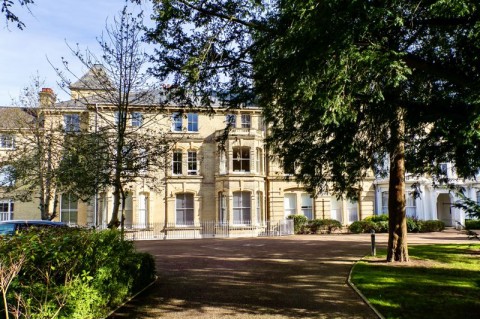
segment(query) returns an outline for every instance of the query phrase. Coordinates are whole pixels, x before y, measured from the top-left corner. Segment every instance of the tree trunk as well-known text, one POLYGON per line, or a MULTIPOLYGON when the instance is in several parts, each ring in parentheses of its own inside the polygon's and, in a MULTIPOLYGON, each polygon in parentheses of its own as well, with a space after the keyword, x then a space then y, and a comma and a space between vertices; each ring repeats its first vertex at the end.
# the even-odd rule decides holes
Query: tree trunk
POLYGON ((389 191, 388 203, 389 219, 389 235, 387 257, 387 262, 405 262, 409 261, 407 238, 406 215, 405 182, 405 154, 404 143, 405 127, 402 110, 398 107, 395 121, 391 123, 391 133, 392 149, 390 155, 390 168, 389 191))

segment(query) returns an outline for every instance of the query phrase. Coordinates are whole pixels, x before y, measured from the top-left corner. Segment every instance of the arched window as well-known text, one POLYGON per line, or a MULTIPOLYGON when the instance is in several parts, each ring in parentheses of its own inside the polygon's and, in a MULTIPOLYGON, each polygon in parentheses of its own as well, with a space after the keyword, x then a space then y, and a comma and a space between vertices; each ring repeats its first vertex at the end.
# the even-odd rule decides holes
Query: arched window
POLYGON ((181 193, 176 195, 176 225, 183 226, 194 225, 194 198, 193 194, 187 193, 181 193))
POLYGON ((251 221, 251 197, 250 192, 243 191, 233 192, 233 220, 234 224, 249 224, 251 221))

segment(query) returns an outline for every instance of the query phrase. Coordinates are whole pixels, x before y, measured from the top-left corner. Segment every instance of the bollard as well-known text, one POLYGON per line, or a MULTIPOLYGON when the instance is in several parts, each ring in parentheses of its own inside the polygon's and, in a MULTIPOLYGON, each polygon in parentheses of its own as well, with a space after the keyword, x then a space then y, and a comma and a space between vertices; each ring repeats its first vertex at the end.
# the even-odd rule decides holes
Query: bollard
POLYGON ((375 232, 372 228, 371 233, 371 254, 372 256, 376 256, 376 252, 375 239, 375 232))

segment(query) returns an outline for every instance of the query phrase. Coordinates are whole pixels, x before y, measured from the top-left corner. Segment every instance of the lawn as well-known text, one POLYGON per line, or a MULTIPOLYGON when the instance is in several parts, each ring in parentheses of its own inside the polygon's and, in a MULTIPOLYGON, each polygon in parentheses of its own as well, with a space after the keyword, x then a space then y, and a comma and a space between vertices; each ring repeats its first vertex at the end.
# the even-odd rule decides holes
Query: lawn
POLYGON ((377 257, 368 257, 356 264, 352 272, 352 281, 378 311, 386 318, 433 318, 437 319, 444 318, 452 319, 457 318, 478 318, 480 314, 480 244, 464 245, 432 245, 410 246, 409 251, 411 262, 405 264, 385 263, 385 251, 380 251, 377 257))

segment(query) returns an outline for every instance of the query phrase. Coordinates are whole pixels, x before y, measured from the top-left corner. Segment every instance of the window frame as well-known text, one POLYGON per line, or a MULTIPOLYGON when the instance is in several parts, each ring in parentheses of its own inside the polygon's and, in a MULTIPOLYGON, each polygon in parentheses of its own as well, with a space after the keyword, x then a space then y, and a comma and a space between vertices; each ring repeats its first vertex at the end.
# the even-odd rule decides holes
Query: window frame
POLYGON ((1 134, 0 135, 0 149, 5 150, 10 150, 15 149, 15 135, 13 134, 7 134, 3 133, 1 134))
POLYGON ((240 173, 247 173, 251 172, 251 148, 247 146, 236 146, 232 148, 233 153, 232 162, 232 168, 233 172, 240 173), (244 155, 248 155, 248 157, 244 157, 244 155))
POLYGON ((233 193, 233 224, 238 225, 247 225, 251 223, 251 210, 252 206, 251 193, 248 191, 237 191, 233 193))
POLYGON ((80 122, 81 124, 80 114, 76 113, 72 113, 68 114, 64 114, 63 116, 64 124, 64 131, 68 133, 71 133, 80 132, 80 122))
POLYGON ((175 226, 193 226, 195 221, 195 203, 194 194, 190 193, 179 193, 175 195, 175 226), (182 207, 179 207, 179 200, 181 200, 182 207), (187 205, 191 203, 191 207, 187 205))
POLYGON ((183 117, 181 113, 179 112, 173 112, 172 115, 172 119, 171 117, 172 122, 171 131, 174 132, 182 132, 183 130, 183 117))
POLYGON ((70 225, 78 225, 78 206, 79 198, 76 196, 70 193, 64 193, 66 194, 61 194, 60 205, 60 221, 66 223, 70 225), (65 198, 67 200, 66 205, 67 203, 67 207, 64 207, 64 202, 65 198))
POLYGON ((236 114, 226 114, 225 118, 225 122, 227 126, 229 126, 233 128, 236 128, 236 114))
POLYGON ((176 176, 178 176, 183 175, 183 167, 182 169, 183 163, 183 152, 180 150, 174 150, 172 156, 172 174, 176 176))
POLYGON ((14 211, 14 201, 11 199, 0 199, 0 221, 12 220, 13 219, 14 211))
POLYGON ((198 175, 198 160, 197 151, 195 150, 191 150, 187 151, 187 175, 193 176, 198 175))
POLYGON ((241 114, 241 127, 246 129, 250 129, 251 127, 251 114, 241 114))
POLYGON ((131 115, 131 126, 134 127, 141 127, 143 124, 143 113, 141 112, 132 112, 131 115))

